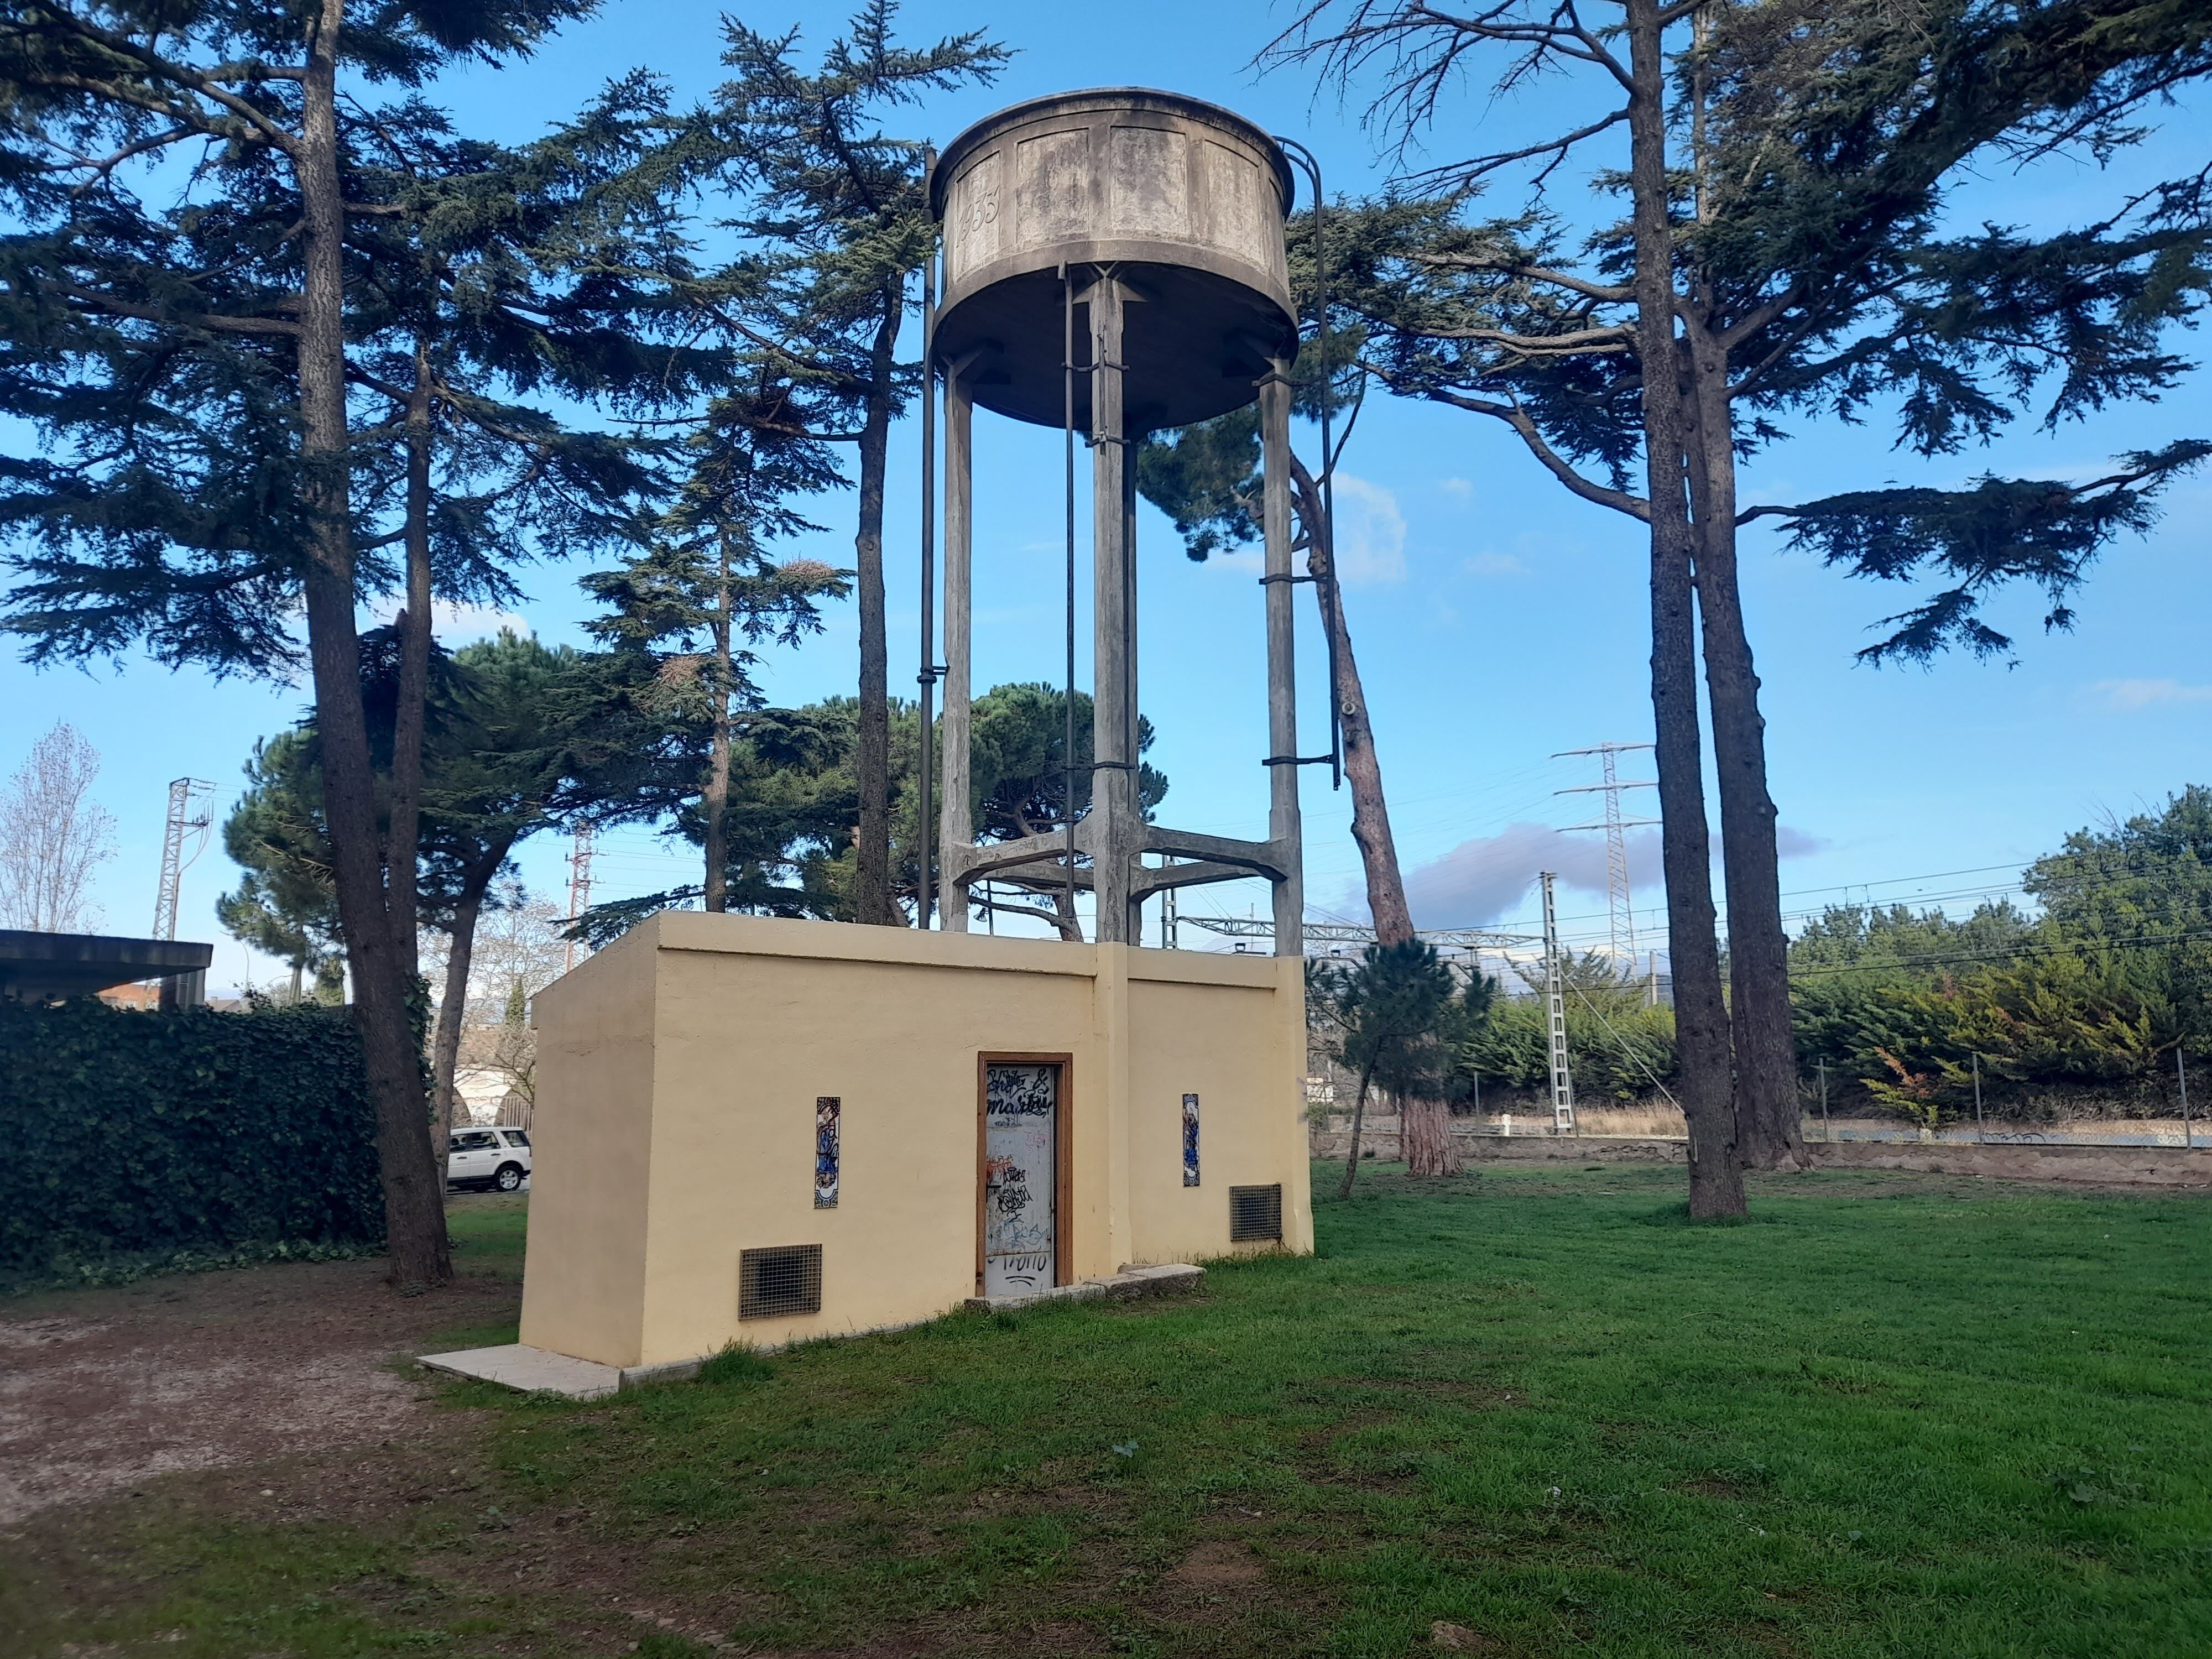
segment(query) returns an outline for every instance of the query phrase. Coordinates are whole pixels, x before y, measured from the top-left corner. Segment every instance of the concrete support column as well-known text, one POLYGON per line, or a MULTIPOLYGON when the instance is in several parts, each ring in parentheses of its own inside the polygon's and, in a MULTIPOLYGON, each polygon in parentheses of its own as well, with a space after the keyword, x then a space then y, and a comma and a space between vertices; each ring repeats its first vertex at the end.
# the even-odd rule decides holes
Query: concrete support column
POLYGON ((1097 1051, 1094 1103, 1088 1106, 1079 1091, 1072 1101, 1079 1150, 1088 1147, 1103 1179, 1097 1184, 1100 1208, 1079 1220, 1075 1244, 1079 1278, 1114 1272, 1138 1256, 1131 1194, 1133 1139, 1135 1130, 1129 946, 1103 944, 1097 946, 1092 989, 1097 1051), (1091 1125, 1091 1138, 1083 1139, 1086 1112, 1091 1125), (1084 1237, 1084 1222, 1089 1222, 1090 1237, 1084 1237))
POLYGON ((1128 494, 1133 469, 1125 426, 1122 346, 1127 295, 1110 276, 1096 282, 1087 294, 1093 362, 1091 387, 1093 486, 1094 670, 1093 864, 1097 940, 1102 944, 1138 944, 1138 904, 1132 897, 1133 877, 1142 833, 1135 770, 1133 513, 1128 494))
POLYGON ((1275 947, 1278 956, 1303 957, 1303 874, 1295 679, 1289 419, 1291 397, 1288 362, 1279 359, 1260 388, 1259 404, 1263 453, 1263 526, 1270 792, 1269 838, 1283 866, 1284 878, 1275 883, 1273 892, 1275 947))
MULTIPOLYGON (((939 842, 943 868, 951 870, 952 849, 967 848, 973 841, 970 774, 973 494, 972 489, 972 404, 960 372, 954 368, 945 376, 944 404, 943 640, 945 665, 939 842)), ((945 931, 967 932, 970 910, 964 886, 947 879, 939 896, 939 926, 945 931)))

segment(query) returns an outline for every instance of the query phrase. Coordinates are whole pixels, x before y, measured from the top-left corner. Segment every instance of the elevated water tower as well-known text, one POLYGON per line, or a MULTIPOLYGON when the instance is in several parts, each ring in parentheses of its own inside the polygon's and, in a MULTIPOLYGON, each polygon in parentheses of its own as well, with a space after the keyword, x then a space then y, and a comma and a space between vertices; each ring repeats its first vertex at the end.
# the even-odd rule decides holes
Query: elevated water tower
POLYGON ((1303 900, 1295 697, 1288 418, 1298 325, 1287 281, 1285 235, 1293 179, 1282 148, 1262 130, 1225 109, 1170 92, 1115 88, 1066 94, 1015 105, 956 137, 933 165, 929 199, 943 230, 944 297, 933 313, 930 384, 944 396, 944 744, 940 837, 946 930, 967 929, 969 886, 986 879, 1045 892, 1062 884, 1093 888, 1099 942, 1138 944, 1141 901, 1170 888, 1262 876, 1273 884, 1276 953, 1301 955, 1303 900), (1264 595, 1270 813, 1265 842, 1194 834, 1145 823, 1139 802, 1134 448, 1148 433, 1212 417, 1258 401, 1264 453, 1264 595), (1074 684, 1078 436, 1091 450, 1094 700, 1092 809, 1080 823, 1005 843, 975 844, 969 798, 974 407, 1065 432, 1067 682, 1074 684))

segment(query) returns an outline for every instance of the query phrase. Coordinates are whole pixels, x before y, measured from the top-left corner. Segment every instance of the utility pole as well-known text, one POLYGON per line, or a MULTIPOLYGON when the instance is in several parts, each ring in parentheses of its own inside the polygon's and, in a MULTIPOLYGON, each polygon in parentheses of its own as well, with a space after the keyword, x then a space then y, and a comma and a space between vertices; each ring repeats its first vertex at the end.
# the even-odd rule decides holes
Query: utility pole
POLYGON ((1555 1133, 1572 1133, 1575 1124, 1571 1080, 1569 1066, 1564 1015, 1564 965, 1559 942, 1555 911, 1553 872, 1540 872, 1552 1097, 1555 1133))
POLYGON ((1567 827, 1569 832, 1602 830, 1607 836, 1607 884, 1611 952, 1618 972, 1624 963, 1632 976, 1637 958, 1630 882, 1625 848, 1625 829, 1656 823, 1652 818, 1623 819, 1619 795, 1623 789, 1656 787, 1650 781, 1620 781, 1617 775, 1617 757, 1620 753, 1654 749, 1653 744, 1606 743, 1553 755, 1553 758, 1592 755, 1601 757, 1601 783, 1559 790, 1555 793, 1600 793, 1605 796, 1602 822, 1567 827))
POLYGON ((213 782, 184 776, 170 782, 165 834, 153 937, 173 941, 176 936, 182 872, 204 852, 212 825, 213 782), (185 852, 187 836, 194 839, 191 853, 185 852))
POLYGON ((1161 937, 1162 947, 1170 950, 1178 949, 1178 918, 1176 897, 1177 889, 1170 887, 1164 890, 1162 895, 1161 937))
MULTIPOLYGON (((591 872, 593 832, 589 823, 579 823, 574 830, 572 851, 568 857, 571 871, 569 909, 571 926, 589 908, 592 884, 591 872)), ((577 959, 577 941, 572 937, 567 942, 564 972, 573 969, 577 959)))

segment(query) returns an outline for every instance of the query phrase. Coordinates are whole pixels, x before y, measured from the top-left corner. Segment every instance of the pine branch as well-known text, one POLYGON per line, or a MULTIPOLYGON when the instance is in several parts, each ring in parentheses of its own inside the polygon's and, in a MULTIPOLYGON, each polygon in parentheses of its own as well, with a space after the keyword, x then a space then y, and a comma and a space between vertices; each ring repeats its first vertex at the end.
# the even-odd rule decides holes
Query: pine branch
MULTIPOLYGON (((1650 511, 1648 502, 1624 490, 1609 488, 1586 478, 1545 441, 1534 421, 1518 404, 1475 398, 1433 386, 1421 388, 1417 394, 1471 412, 1481 413, 1504 422, 1518 434, 1534 458, 1565 487, 1582 498, 1642 521, 1648 521, 1650 511)), ((1395 390, 1399 385, 1389 371, 1376 365, 1363 365, 1395 390)))

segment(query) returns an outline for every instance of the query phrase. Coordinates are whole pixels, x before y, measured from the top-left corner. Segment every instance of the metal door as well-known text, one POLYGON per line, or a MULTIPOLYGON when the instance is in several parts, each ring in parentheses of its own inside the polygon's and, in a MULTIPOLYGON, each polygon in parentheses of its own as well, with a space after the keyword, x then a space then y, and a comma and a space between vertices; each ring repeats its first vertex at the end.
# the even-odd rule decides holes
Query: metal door
POLYGON ((983 1231, 983 1292, 987 1295, 1018 1294, 1051 1286, 1056 1282, 1057 1253, 1056 1180, 1061 1067, 1060 1064, 990 1062, 985 1067, 982 1191, 983 1231))

